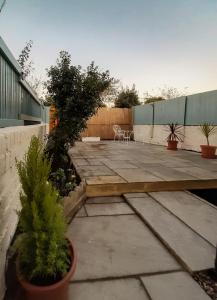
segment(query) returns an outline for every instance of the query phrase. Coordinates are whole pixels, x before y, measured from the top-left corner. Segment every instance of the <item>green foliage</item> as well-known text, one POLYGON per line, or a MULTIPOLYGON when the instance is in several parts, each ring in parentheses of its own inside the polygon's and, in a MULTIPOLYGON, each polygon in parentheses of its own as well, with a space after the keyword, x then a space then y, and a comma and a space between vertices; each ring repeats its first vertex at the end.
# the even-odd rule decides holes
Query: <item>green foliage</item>
POLYGON ((184 127, 181 125, 177 125, 179 124, 170 123, 172 124, 168 124, 166 130, 169 131, 169 134, 167 138, 167 141, 178 141, 182 142, 183 141, 182 137, 184 136, 181 130, 184 127))
POLYGON ((202 133, 205 137, 207 141, 207 145, 209 146, 209 137, 214 134, 215 134, 217 130, 217 126, 210 124, 205 122, 204 124, 200 125, 200 129, 202 133))
POLYGON ((145 104, 147 104, 151 103, 166 100, 164 98, 160 96, 159 97, 155 96, 157 97, 153 96, 151 96, 145 99, 145 104))
POLYGON ((65 51, 61 51, 56 66, 51 66, 48 70, 48 75, 49 79, 47 83, 47 89, 50 97, 57 111, 58 120, 58 124, 49 135, 46 151, 50 157, 53 157, 52 171, 56 171, 59 167, 63 168, 64 161, 61 160, 67 155, 67 147, 75 141, 79 136, 81 131, 85 129, 87 120, 96 113, 97 109, 102 105, 101 95, 109 86, 112 80, 109 75, 109 71, 101 72, 98 67, 92 62, 85 71, 79 66, 75 66, 71 65, 71 56, 65 51))
POLYGON ((20 197, 22 208, 19 214, 19 225, 21 234, 18 237, 16 243, 19 255, 19 265, 22 276, 26 279, 34 283, 39 283, 48 282, 60 278, 66 273, 69 266, 67 244, 65 237, 66 226, 61 206, 57 203, 58 193, 47 180, 50 170, 50 163, 44 155, 42 145, 37 137, 33 136, 28 151, 25 155, 23 161, 17 162, 17 167, 20 180, 22 187, 22 191, 20 197))
POLYGON ((22 69, 23 74, 23 78, 25 78, 31 73, 33 69, 33 65, 32 61, 29 61, 29 59, 33 42, 31 39, 29 42, 27 42, 25 46, 22 50, 18 58, 18 62, 20 65, 22 69))
POLYGON ((116 100, 115 101, 115 107, 122 108, 131 108, 133 106, 140 105, 138 94, 136 90, 135 91, 135 86, 133 86, 132 89, 126 88, 126 89, 121 91, 118 96, 116 100))
POLYGON ((76 186, 76 176, 72 174, 72 169, 67 169, 66 172, 61 168, 59 168, 56 172, 52 172, 50 175, 50 179, 55 187, 57 188, 60 194, 60 196, 64 196, 68 195, 70 191, 74 190, 74 189, 76 186))

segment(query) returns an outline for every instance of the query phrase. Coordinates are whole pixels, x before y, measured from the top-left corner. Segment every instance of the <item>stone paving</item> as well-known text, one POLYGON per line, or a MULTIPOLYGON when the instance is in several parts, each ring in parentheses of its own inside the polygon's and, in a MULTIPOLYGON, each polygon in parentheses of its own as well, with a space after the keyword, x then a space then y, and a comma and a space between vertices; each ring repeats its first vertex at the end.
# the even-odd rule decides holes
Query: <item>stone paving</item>
POLYGON ((164 190, 180 190, 202 188, 217 188, 217 160, 209 160, 201 158, 199 153, 181 150, 175 151, 168 151, 165 147, 156 145, 138 143, 132 142, 128 143, 108 141, 93 143, 86 143, 78 142, 75 147, 70 148, 70 155, 76 169, 80 176, 86 180, 87 184, 87 193, 89 197, 98 196, 106 196, 119 195, 129 192, 146 192, 164 190))
POLYGON ((96 197, 88 199, 68 228, 68 236, 73 241, 78 257, 78 263, 75 275, 70 285, 70 300, 129 300, 133 299, 140 300, 206 300, 210 299, 190 275, 192 271, 214 266, 214 252, 215 248, 212 244, 214 235, 217 236, 217 229, 215 225, 217 209, 199 198, 187 192, 161 192, 159 193, 128 193, 121 197, 96 197), (209 219, 211 215, 211 222, 209 227, 209 219), (190 209, 189 213, 185 214, 190 209))

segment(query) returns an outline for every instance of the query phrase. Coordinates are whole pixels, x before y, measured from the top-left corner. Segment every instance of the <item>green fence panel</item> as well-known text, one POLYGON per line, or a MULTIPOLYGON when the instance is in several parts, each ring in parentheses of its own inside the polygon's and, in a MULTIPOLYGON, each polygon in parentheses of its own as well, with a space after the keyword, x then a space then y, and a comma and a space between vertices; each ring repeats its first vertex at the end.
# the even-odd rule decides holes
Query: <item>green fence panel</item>
POLYGON ((149 125, 153 124, 153 105, 151 104, 147 104, 143 105, 135 106, 133 109, 133 121, 135 125, 149 125))
POLYGON ((215 125, 217 125, 217 90, 213 91, 202 93, 188 96, 186 110, 186 125, 199 125, 205 122, 211 123, 215 125))
POLYGON ((13 127, 15 123, 20 124, 24 122, 15 122, 15 120, 24 120, 36 122, 41 122, 41 105, 36 94, 27 83, 25 80, 22 80, 21 68, 4 42, 0 36, 0 112, 1 128, 5 123, 5 126, 10 126, 10 119, 13 127))
POLYGON ((171 123, 175 123, 183 125, 184 124, 185 116, 185 98, 187 97, 179 97, 179 98, 168 100, 156 102, 154 104, 154 124, 159 125, 165 125, 171 123))

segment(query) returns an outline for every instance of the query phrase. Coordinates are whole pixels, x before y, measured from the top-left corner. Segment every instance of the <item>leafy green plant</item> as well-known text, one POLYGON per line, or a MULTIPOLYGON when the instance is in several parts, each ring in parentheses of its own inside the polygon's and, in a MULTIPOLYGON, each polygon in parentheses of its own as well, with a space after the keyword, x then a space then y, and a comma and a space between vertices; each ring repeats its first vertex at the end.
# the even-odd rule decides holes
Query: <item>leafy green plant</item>
POLYGON ((67 271, 70 263, 67 242, 65 236, 66 226, 63 214, 62 207, 57 203, 58 194, 50 182, 48 182, 48 178, 50 171, 50 162, 43 154, 43 148, 38 138, 34 136, 31 140, 29 148, 22 161, 17 162, 17 167, 20 180, 22 187, 22 191, 20 195, 21 204, 22 208, 19 214, 19 229, 20 233, 16 241, 15 246, 18 252, 19 269, 22 277, 34 284, 44 285, 55 282, 62 278, 67 271))
POLYGON ((76 175, 72 174, 73 169, 67 169, 66 172, 61 168, 59 168, 56 172, 52 172, 50 175, 50 179, 59 192, 60 196, 64 196, 68 195, 70 191, 74 190, 74 189, 76 186, 76 175))
POLYGON ((56 66, 51 66, 48 70, 48 77, 49 79, 47 83, 48 96, 52 99, 52 102, 55 107, 57 114, 58 124, 49 135, 46 147, 46 152, 51 159, 52 156, 52 172, 53 172, 62 167, 65 171, 69 166, 69 159, 67 156, 68 147, 74 143, 79 136, 81 131, 85 129, 87 120, 96 113, 97 109, 102 105, 102 93, 108 88, 112 81, 108 71, 102 72, 100 70, 93 62, 84 70, 79 66, 75 66, 71 64, 71 56, 65 51, 61 51, 56 66))
POLYGON ((133 85, 132 89, 127 88, 122 90, 119 94, 116 100, 115 101, 115 107, 120 108, 130 108, 133 106, 139 105, 142 103, 140 103, 138 94, 135 88, 135 85, 133 85))
POLYGON ((183 136, 184 136, 181 130, 183 127, 184 126, 173 123, 171 123, 167 125, 166 130, 169 131, 169 135, 167 137, 167 141, 178 141, 182 142, 183 140, 183 136))
POLYGON ((215 134, 217 130, 217 126, 213 125, 209 123, 206 122, 204 123, 201 125, 200 124, 200 129, 203 135, 205 136, 207 143, 208 147, 210 145, 209 142, 209 137, 214 134, 215 134))

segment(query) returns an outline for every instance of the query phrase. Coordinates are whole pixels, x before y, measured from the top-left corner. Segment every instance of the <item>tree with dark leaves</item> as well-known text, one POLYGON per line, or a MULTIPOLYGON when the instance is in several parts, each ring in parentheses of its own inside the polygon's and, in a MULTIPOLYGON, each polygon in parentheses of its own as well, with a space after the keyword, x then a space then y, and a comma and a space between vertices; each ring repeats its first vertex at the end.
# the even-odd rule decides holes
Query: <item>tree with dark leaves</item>
POLYGON ((130 108, 133 106, 140 105, 139 97, 134 85, 133 86, 131 89, 127 88, 122 90, 119 94, 116 100, 115 101, 115 107, 120 108, 130 108))
POLYGON ((69 159, 67 155, 68 146, 73 144, 79 136, 81 131, 85 129, 87 120, 96 113, 97 109, 102 105, 102 101, 101 94, 108 88, 112 81, 108 71, 102 72, 99 69, 93 62, 88 66, 86 70, 82 70, 81 66, 75 66, 71 64, 71 57, 67 51, 61 51, 56 66, 51 66, 48 70, 48 80, 47 85, 48 95, 51 99, 56 109, 58 124, 49 135, 46 150, 49 156, 52 157, 52 167, 53 171, 68 165, 69 159))

